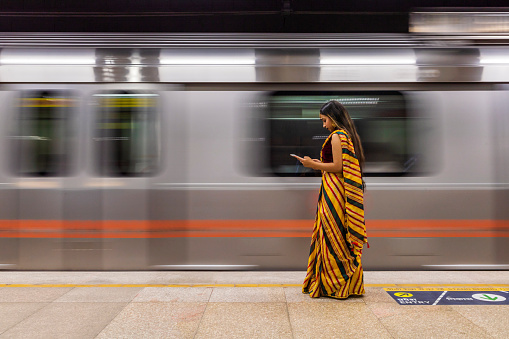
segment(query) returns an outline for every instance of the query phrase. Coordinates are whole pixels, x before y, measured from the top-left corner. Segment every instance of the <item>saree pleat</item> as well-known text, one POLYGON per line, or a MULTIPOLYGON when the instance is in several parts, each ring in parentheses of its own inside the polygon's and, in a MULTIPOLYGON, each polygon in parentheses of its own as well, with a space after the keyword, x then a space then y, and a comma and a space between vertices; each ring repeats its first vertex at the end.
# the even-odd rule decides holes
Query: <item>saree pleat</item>
POLYGON ((311 240, 311 244, 306 277, 304 281, 303 293, 308 293, 312 297, 319 297, 324 296, 341 299, 346 298, 351 295, 360 295, 365 293, 361 260, 362 245, 367 242, 364 219, 362 179, 359 164, 355 154, 353 144, 347 133, 341 129, 332 133, 324 143, 324 147, 329 142, 333 134, 338 134, 341 139, 343 174, 323 172, 318 201, 317 211, 311 240))

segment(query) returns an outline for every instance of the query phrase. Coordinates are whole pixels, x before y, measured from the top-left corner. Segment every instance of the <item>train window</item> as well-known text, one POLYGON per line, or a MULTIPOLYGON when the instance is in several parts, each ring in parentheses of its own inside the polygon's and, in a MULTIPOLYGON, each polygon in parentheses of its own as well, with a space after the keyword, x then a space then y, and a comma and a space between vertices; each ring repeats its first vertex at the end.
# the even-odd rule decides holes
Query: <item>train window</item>
POLYGON ((156 104, 157 94, 128 91, 101 92, 94 95, 97 106, 94 141, 96 148, 96 168, 101 176, 117 177, 148 176, 155 174, 159 160, 159 136, 156 115, 156 104))
POLYGON ((11 136, 12 142, 13 158, 12 165, 16 174, 23 176, 42 176, 46 177, 65 176, 69 175, 70 169, 71 148, 72 142, 71 120, 76 101, 68 91, 26 91, 21 94, 18 105, 19 110, 16 119, 16 132, 11 136))
POLYGON ((322 127, 322 122, 319 118, 319 109, 326 102, 332 99, 340 101, 348 110, 353 120, 362 141, 366 161, 363 175, 370 176, 394 176, 408 173, 412 162, 407 150, 407 120, 404 96, 400 92, 390 91, 381 92, 274 92, 267 98, 268 116, 267 120, 269 133, 266 138, 268 144, 270 169, 272 173, 282 176, 320 176, 319 172, 304 167, 288 154, 292 153, 303 156, 307 155, 313 158, 319 158, 322 144, 330 133, 322 127))

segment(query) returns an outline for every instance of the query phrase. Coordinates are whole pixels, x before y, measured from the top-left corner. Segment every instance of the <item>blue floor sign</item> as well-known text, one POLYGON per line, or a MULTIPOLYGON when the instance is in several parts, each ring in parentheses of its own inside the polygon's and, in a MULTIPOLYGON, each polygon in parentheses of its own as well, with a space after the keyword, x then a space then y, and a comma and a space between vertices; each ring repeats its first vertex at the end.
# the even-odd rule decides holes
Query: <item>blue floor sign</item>
POLYGON ((384 290, 397 302, 401 305, 509 305, 509 292, 499 289, 483 289, 467 288, 463 289, 457 288, 450 289, 444 288, 385 288, 384 290))

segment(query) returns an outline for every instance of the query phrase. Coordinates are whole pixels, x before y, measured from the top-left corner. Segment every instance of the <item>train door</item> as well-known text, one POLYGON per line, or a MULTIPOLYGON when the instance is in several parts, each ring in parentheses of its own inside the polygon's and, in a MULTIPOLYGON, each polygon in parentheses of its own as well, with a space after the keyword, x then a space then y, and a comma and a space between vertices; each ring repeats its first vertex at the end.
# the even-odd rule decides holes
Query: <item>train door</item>
MULTIPOLYGON (((3 123, 0 127, 0 134, 2 137, 2 142, 0 142, 0 233, 0 269, 14 269, 18 267, 19 253, 18 222, 18 192, 13 183, 11 169, 9 165, 10 156, 9 139, 5 137, 10 133, 10 127, 8 123, 3 123)), ((0 102, 4 108, 0 112, 0 117, 1 121, 6 122, 11 120, 10 110, 13 100, 13 92, 8 90, 2 90, 0 93, 0 102)))
POLYGON ((509 210, 507 207, 509 200, 509 131, 507 127, 509 124, 509 85, 500 85, 496 94, 494 112, 493 127, 495 138, 495 176, 496 180, 495 215, 495 252, 496 264, 498 268, 509 269, 509 210))
POLYGON ((13 241, 17 243, 19 249, 17 269, 61 269, 63 264, 64 206, 64 191, 71 181, 76 169, 76 126, 80 102, 75 91, 63 88, 25 85, 14 88, 8 108, 13 112, 9 115, 6 148, 7 171, 10 179, 9 185, 13 188, 10 193, 16 197, 15 207, 9 212, 17 224, 13 234, 13 241))
POLYGON ((186 101, 189 92, 181 91, 176 87, 172 87, 172 90, 161 93, 159 122, 160 128, 161 155, 159 165, 159 169, 153 178, 153 184, 149 192, 149 216, 150 222, 149 227, 151 231, 148 238, 148 246, 147 257, 148 269, 156 270, 181 269, 183 264, 187 264, 189 243, 188 232, 188 192, 186 185, 189 170, 188 159, 189 141, 188 128, 188 113, 186 101))
POLYGON ((161 153, 160 103, 161 93, 147 86, 123 86, 102 86, 90 92, 90 111, 88 115, 90 130, 90 148, 87 153, 89 158, 87 181, 83 183, 83 195, 94 211, 100 211, 100 222, 90 224, 100 227, 102 255, 101 268, 107 270, 145 269, 147 265, 148 239, 151 233, 150 222, 150 191, 156 174, 160 171, 161 153))

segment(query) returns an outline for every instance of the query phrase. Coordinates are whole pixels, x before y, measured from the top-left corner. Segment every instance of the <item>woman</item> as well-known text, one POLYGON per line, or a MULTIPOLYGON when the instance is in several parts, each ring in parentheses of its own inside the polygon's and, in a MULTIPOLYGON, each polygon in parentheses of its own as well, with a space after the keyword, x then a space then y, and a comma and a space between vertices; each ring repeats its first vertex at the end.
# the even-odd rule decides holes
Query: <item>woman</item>
POLYGON ((363 281, 363 271, 361 263, 362 245, 367 242, 364 221, 362 167, 364 163, 364 158, 362 146, 354 125, 347 111, 342 104, 337 101, 329 101, 320 108, 320 118, 323 122, 323 127, 328 129, 331 133, 322 146, 321 160, 313 159, 307 156, 296 158, 306 167, 322 171, 322 184, 320 190, 306 277, 304 282, 303 293, 308 293, 312 297, 325 296, 340 299, 344 299, 351 295, 361 295, 365 293, 363 281))

